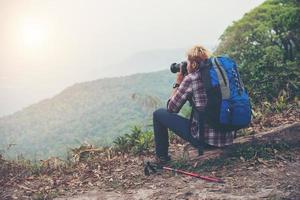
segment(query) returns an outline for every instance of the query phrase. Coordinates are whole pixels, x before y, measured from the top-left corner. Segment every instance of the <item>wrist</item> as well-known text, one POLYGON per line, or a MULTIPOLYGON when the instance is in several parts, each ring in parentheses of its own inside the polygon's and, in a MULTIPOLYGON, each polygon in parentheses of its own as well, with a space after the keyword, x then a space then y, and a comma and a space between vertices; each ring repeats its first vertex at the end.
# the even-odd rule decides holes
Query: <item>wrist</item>
POLYGON ((184 78, 182 74, 181 73, 177 75, 179 76, 176 77, 176 83, 180 83, 179 84, 182 82, 183 78, 184 78))
POLYGON ((178 88, 180 85, 180 83, 174 83, 173 85, 173 89, 178 88))

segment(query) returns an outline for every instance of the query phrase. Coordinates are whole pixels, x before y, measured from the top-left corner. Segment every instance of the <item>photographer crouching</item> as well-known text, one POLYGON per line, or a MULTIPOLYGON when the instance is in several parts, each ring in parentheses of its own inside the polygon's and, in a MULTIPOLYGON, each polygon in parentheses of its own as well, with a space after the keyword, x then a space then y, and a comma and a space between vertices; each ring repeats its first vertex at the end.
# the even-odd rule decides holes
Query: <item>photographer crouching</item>
POLYGON ((203 85, 203 79, 201 73, 201 69, 209 59, 209 53, 203 46, 195 46, 187 52, 187 61, 179 64, 175 63, 171 65, 171 70, 173 73, 177 73, 176 80, 173 86, 173 92, 167 103, 167 108, 160 108, 153 113, 153 121, 155 142, 156 158, 156 162, 162 165, 166 164, 170 159, 168 152, 169 143, 168 132, 168 128, 176 134, 199 150, 199 154, 202 154, 202 146, 208 146, 221 147, 231 145, 233 141, 233 132, 223 132, 209 127, 203 120, 200 120, 194 113, 203 111, 207 102, 207 97, 205 89, 203 85), (177 114, 185 103, 188 100, 193 106, 190 120, 180 116, 177 114))

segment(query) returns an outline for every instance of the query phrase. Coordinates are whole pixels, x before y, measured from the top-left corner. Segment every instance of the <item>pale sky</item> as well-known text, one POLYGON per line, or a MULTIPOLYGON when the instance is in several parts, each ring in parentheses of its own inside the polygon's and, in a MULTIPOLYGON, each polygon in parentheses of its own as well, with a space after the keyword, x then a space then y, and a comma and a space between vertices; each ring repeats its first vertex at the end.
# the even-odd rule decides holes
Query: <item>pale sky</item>
MULTIPOLYGON (((138 52, 156 49, 169 49, 188 48, 195 44, 216 45, 219 37, 228 25, 239 19, 246 13, 263 2, 262 0, 119 0, 0 0, 0 116, 12 113, 40 100, 51 97, 74 83, 110 76, 106 71, 107 67, 122 61, 138 52), (102 72, 98 74, 93 73, 95 68, 102 72)), ((116 72, 112 76, 121 76, 117 69, 111 69, 116 72)))

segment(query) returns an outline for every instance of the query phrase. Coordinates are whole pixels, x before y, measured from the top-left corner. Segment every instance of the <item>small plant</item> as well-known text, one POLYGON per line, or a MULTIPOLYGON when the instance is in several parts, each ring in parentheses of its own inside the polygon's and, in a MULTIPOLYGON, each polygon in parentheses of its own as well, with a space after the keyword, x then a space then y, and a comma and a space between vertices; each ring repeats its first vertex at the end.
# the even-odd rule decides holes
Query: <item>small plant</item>
POLYGON ((131 134, 125 134, 125 138, 127 141, 127 143, 129 147, 133 147, 136 143, 136 142, 139 138, 142 133, 142 131, 140 127, 136 126, 134 126, 131 130, 131 134))
POLYGON ((146 151, 149 151, 150 147, 153 146, 153 133, 149 131, 142 133, 139 138, 135 141, 135 145, 133 146, 132 151, 134 154, 138 154, 142 153, 146 151))
POLYGON ((118 137, 113 141, 115 148, 116 151, 123 152, 128 152, 128 144, 125 136, 120 136, 118 137))
POLYGON ((261 107, 260 108, 263 114, 264 113, 268 113, 272 112, 273 109, 271 108, 273 107, 271 103, 269 101, 265 101, 261 103, 261 107))
POLYGON ((288 106, 288 102, 286 97, 284 96, 286 95, 281 95, 276 99, 274 107, 275 112, 279 113, 286 109, 288 106))
POLYGON ((120 136, 115 139, 113 143, 115 144, 114 148, 116 149, 114 150, 124 153, 129 153, 140 154, 144 152, 148 152, 151 146, 153 146, 153 132, 149 131, 145 131, 143 132, 140 127, 134 126, 132 129, 130 134, 125 134, 124 136, 120 136))

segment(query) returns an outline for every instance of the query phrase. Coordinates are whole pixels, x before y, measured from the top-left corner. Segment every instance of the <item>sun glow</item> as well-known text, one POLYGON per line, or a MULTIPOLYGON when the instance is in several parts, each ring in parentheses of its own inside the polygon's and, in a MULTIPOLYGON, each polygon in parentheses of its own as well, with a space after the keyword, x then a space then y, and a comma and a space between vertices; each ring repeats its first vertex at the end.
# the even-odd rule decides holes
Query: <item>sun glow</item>
POLYGON ((46 28, 40 24, 27 22, 28 23, 24 23, 23 28, 23 41, 25 46, 31 48, 41 46, 45 42, 46 38, 46 28))

